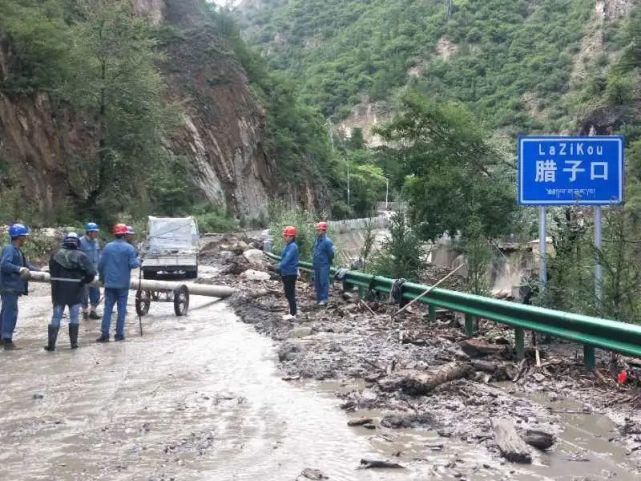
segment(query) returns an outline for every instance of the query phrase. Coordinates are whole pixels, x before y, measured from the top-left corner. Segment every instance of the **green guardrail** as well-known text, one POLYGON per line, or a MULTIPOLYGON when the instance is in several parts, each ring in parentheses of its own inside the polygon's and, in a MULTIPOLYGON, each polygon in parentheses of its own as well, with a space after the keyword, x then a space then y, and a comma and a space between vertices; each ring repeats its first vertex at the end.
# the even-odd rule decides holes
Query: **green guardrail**
MULTIPOLYGON (((444 289, 435 288, 417 301, 429 306, 430 319, 435 319, 437 307, 465 314, 465 333, 470 336, 474 334, 474 318, 483 318, 513 327, 515 331, 515 347, 518 358, 524 358, 524 331, 529 330, 582 344, 584 348, 584 364, 589 369, 595 369, 595 347, 641 358, 641 326, 600 318, 533 306, 444 289)), ((389 294, 394 283, 393 279, 364 273, 357 271, 347 271, 343 280, 345 284, 357 287, 361 294, 367 289, 389 294)), ((407 282, 403 286, 403 297, 407 300, 414 300, 423 294, 429 286, 407 282)), ((312 267, 311 263, 299 262, 300 269, 311 272, 312 267)), ((280 260, 279 256, 267 252, 268 257, 274 260, 280 260)), ((336 269, 332 267, 332 274, 336 273, 336 269)))

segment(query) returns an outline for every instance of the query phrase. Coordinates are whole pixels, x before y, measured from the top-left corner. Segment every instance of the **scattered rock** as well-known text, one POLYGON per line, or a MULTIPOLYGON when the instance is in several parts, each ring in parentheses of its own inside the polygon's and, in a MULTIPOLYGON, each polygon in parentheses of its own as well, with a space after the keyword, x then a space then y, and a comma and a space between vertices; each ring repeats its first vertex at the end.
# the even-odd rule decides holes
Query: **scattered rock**
POLYGON ((423 414, 392 414, 384 416, 380 424, 385 427, 394 429, 423 427, 427 426, 432 427, 435 425, 435 421, 430 414, 425 413, 423 414))
POLYGON ((291 338, 299 338, 308 336, 312 334, 314 330, 310 327, 304 326, 300 326, 302 327, 296 327, 290 331, 289 330, 288 337, 291 338))
POLYGON ((278 353, 278 357, 281 362, 286 361, 291 361, 295 359, 304 353, 304 349, 301 345, 293 343, 285 343, 280 346, 278 353))
POLYGON ((330 479, 323 474, 320 470, 316 469, 307 468, 302 471, 302 473, 297 477, 297 481, 310 480, 317 481, 321 480, 330 479))
POLYGON ((37 400, 44 399, 44 394, 38 393, 34 393, 32 397, 33 397, 34 400, 37 400))
POLYGON ((267 270, 268 263, 262 250, 254 249, 250 249, 243 252, 243 256, 249 263, 255 269, 263 271, 267 270))
POLYGON ((553 435, 543 431, 535 430, 527 430, 523 438, 526 443, 538 449, 542 450, 546 450, 550 448, 556 441, 553 435))
POLYGON ((360 464, 360 469, 382 468, 401 469, 405 468, 399 464, 390 462, 377 460, 367 459, 361 459, 360 464))
POLYGON ((348 427, 349 426, 363 426, 361 425, 369 424, 373 422, 373 418, 360 418, 358 419, 352 419, 347 422, 348 427))
POLYGON ((272 277, 268 273, 251 269, 248 269, 240 274, 240 277, 247 280, 256 281, 267 281, 272 277))
POLYGON ((494 430, 494 439, 502 455, 509 461, 517 463, 531 463, 532 459, 530 451, 527 445, 517 432, 513 421, 507 418, 501 418, 492 423, 494 430))
POLYGON ((471 357, 481 357, 490 355, 499 356, 509 359, 511 356, 511 350, 509 346, 505 345, 492 344, 482 339, 473 338, 462 341, 459 344, 462 350, 471 357))

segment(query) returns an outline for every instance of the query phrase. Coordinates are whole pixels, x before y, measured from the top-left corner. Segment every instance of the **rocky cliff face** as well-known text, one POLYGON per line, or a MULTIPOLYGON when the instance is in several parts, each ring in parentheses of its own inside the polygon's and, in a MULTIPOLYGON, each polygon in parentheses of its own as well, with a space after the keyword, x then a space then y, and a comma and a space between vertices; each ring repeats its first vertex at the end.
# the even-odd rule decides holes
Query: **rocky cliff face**
MULTIPOLYGON (((168 87, 170 100, 180 102, 185 113, 184 126, 167 144, 168 148, 189 158, 195 182, 204 198, 229 210, 240 217, 257 218, 266 213, 273 166, 263 150, 265 116, 261 107, 253 97, 243 70, 213 30, 202 22, 202 0, 133 0, 136 13, 147 16, 154 24, 167 23, 184 33, 167 46, 166 62, 162 67, 168 87)), ((33 200, 41 214, 47 216, 70 200, 83 197, 82 179, 69 179, 66 167, 67 163, 92 154, 92 124, 74 113, 52 106, 47 94, 13 98, 0 93, 0 168, 3 163, 20 178, 25 180, 20 187, 22 194, 33 200)), ((11 46, 7 39, 0 39, 0 83, 13 66, 11 46)))

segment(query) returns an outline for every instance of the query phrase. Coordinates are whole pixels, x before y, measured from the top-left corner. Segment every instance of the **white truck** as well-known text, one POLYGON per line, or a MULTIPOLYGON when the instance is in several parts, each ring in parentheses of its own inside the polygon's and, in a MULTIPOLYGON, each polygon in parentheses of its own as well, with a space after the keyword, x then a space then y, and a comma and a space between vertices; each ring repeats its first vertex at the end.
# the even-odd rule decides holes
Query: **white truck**
POLYGON ((155 279, 161 276, 173 278, 178 277, 197 278, 198 272, 199 232, 197 222, 193 217, 175 218, 167 218, 148 216, 148 235, 143 247, 142 271, 144 279, 155 279))

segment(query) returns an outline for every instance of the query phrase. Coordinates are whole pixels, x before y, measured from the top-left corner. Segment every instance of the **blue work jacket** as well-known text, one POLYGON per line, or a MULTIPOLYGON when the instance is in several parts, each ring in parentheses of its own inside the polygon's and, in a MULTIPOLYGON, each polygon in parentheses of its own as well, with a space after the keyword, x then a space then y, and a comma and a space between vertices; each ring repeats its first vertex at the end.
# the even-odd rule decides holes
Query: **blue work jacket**
POLYGON ((28 282, 20 277, 19 272, 21 267, 26 267, 30 270, 39 270, 28 262, 21 250, 12 244, 9 244, 3 247, 0 259, 0 292, 7 293, 11 293, 20 295, 28 293, 28 282))
POLYGON ((333 242, 324 234, 316 238, 313 248, 313 267, 326 267, 331 265, 335 254, 333 242))
POLYGON ((80 239, 79 250, 85 253, 94 267, 97 268, 99 262, 101 251, 100 247, 100 243, 98 239, 91 239, 86 236, 82 236, 80 239))
POLYGON ((135 249, 123 239, 116 239, 106 245, 101 254, 98 266, 99 278, 106 288, 121 289, 129 288, 130 284, 131 270, 139 266, 140 264, 135 252, 135 249))
POLYGON ((277 271, 281 276, 285 276, 298 275, 299 253, 298 247, 295 241, 287 244, 282 252, 281 256, 281 260, 277 267, 277 271))

